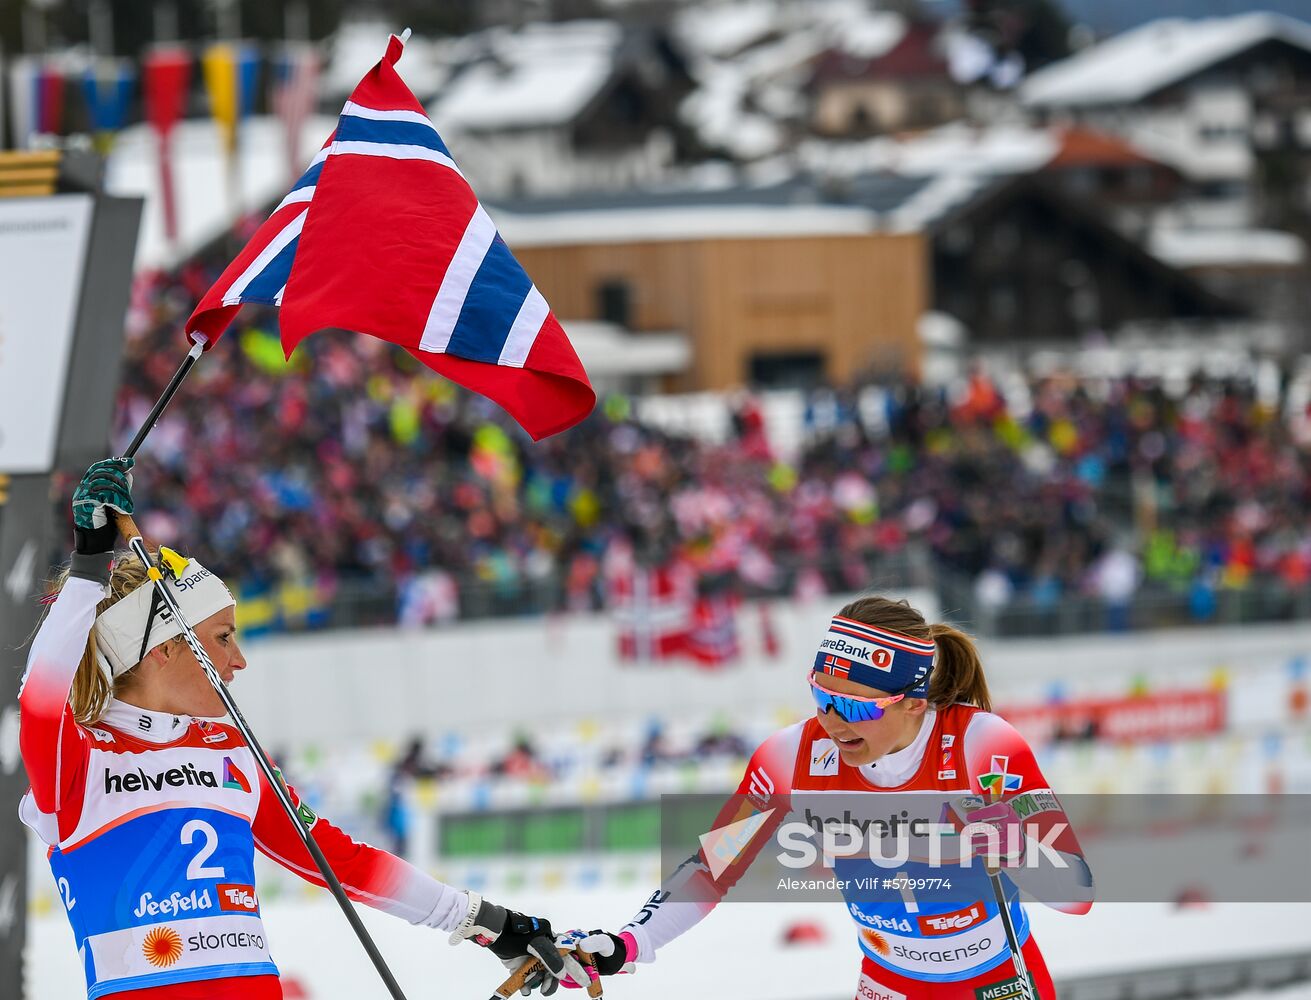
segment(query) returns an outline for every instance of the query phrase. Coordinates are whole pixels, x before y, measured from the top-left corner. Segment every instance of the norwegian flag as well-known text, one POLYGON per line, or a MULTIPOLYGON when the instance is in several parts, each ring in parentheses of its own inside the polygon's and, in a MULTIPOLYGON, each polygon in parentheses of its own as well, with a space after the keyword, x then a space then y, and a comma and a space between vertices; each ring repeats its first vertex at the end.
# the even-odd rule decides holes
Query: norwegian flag
POLYGON ((825 672, 835 677, 847 678, 852 664, 850 660, 838 657, 831 654, 826 654, 824 660, 825 668, 825 672))
POLYGON ((596 398, 581 363, 547 303, 507 247, 419 103, 394 70, 404 45, 393 35, 384 58, 360 82, 343 109, 336 129, 289 193, 201 301, 186 325, 187 334, 204 333, 211 348, 245 302, 280 306, 281 341, 287 357, 311 333, 327 328, 341 328, 374 336, 405 348, 428 368, 497 402, 536 440, 565 429, 587 416, 596 398))
POLYGON ((654 568, 633 566, 611 574, 608 600, 617 629, 618 650, 621 660, 644 662, 669 659, 685 653, 694 609, 694 580, 680 564, 654 568))
POLYGON ((717 667, 735 660, 740 656, 740 646, 737 626, 735 601, 731 596, 721 594, 700 596, 694 606, 691 624, 687 634, 684 653, 704 667, 717 667))

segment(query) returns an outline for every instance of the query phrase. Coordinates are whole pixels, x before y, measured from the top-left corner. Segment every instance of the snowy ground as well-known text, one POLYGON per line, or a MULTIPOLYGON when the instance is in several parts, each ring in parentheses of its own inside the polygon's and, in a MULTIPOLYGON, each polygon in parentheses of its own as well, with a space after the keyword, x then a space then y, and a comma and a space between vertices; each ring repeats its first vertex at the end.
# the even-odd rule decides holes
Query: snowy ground
MULTIPOLYGON (((610 995, 628 1000, 653 1000, 670 996, 765 1000, 835 1000, 853 995, 860 963, 850 924, 838 905, 792 904, 728 904, 716 911, 695 931, 667 948, 657 963, 610 987, 610 995), (780 942, 784 928, 799 920, 815 922, 827 933, 822 944, 786 947, 780 942)), ((1030 910, 1049 965, 1057 979, 1130 969, 1213 961, 1306 949, 1311 942, 1311 904, 1228 904, 1181 911, 1161 904, 1102 904, 1084 917, 1070 917, 1038 906, 1030 910)), ((386 995, 334 903, 324 894, 322 899, 271 903, 264 908, 271 947, 286 979, 297 978, 310 1000, 359 1000, 386 995)), ((362 909, 365 920, 410 1000, 433 997, 482 999, 500 982, 500 967, 489 956, 470 946, 448 948, 444 936, 362 909)), ((61 912, 53 911, 30 922, 28 953, 29 995, 44 1000, 79 1000, 85 993, 68 926, 61 912)), ((602 889, 532 892, 532 899, 502 898, 509 906, 534 907, 563 926, 613 924, 629 916, 640 901, 630 890, 602 889)), ((1271 993, 1281 1000, 1311 1000, 1311 987, 1271 993)))

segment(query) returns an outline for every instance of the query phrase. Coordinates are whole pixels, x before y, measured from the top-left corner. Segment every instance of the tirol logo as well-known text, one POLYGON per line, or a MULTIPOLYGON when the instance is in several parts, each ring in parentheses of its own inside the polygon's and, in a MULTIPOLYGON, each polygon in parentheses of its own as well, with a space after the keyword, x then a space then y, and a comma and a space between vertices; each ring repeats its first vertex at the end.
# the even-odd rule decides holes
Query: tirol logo
POLYGON ((918 917, 918 923, 921 934, 928 936, 951 934, 968 928, 985 919, 986 911, 982 903, 975 903, 967 908, 943 914, 918 917))
POLYGON ((233 762, 231 758, 225 756, 223 766, 223 788, 228 789, 234 789, 247 793, 251 792, 251 787, 245 775, 233 762))
POLYGON ((237 884, 218 884, 216 888, 218 893, 220 909, 227 911, 246 912, 258 912, 259 908, 258 900, 253 886, 237 884))
POLYGON ((199 770, 194 764, 186 763, 155 774, 149 774, 139 767, 134 773, 120 775, 111 773, 109 767, 104 770, 104 791, 106 795, 124 792, 136 792, 146 790, 161 790, 165 785, 176 787, 186 785, 216 788, 218 784, 212 772, 199 770))
MULTIPOLYGON (((1010 979, 975 988, 974 992, 976 1000, 1008 1000, 1024 996, 1023 984, 1018 976, 1010 979)), ((1032 975, 1029 975, 1029 981, 1033 1000, 1040 1000, 1039 992, 1034 984, 1032 975)))
POLYGON ((161 926, 150 930, 143 941, 142 948, 144 956, 149 963, 157 968, 165 968, 177 962, 182 953, 182 942, 180 936, 171 927, 161 926))

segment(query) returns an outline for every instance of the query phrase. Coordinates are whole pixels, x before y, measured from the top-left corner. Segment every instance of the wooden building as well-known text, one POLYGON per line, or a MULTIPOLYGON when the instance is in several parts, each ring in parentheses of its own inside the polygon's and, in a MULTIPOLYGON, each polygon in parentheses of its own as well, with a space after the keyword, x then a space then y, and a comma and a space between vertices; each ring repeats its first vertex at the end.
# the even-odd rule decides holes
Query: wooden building
POLYGON ((524 246, 506 234, 519 258, 567 328, 569 319, 604 320, 627 329, 631 334, 681 332, 692 347, 690 368, 665 388, 673 390, 726 389, 748 384, 778 386, 846 382, 873 368, 914 369, 918 364, 917 321, 927 306, 928 288, 924 242, 918 234, 829 233, 780 236, 732 235, 634 239, 617 242, 565 241, 524 246))
POLYGON ((803 175, 769 187, 599 196, 490 206, 502 233, 568 330, 570 321, 603 322, 636 338, 655 333, 685 337, 690 361, 684 373, 667 377, 664 389, 683 391, 846 382, 874 372, 918 372, 921 359, 919 320, 928 311, 948 313, 969 333, 967 347, 1076 342, 1085 334, 1162 321, 1209 324, 1243 318, 1247 311, 1156 256, 1108 223, 1104 211, 1065 194, 1057 179, 1040 171, 1025 175, 975 177, 966 185, 957 173, 911 178, 875 172, 827 182, 803 175))

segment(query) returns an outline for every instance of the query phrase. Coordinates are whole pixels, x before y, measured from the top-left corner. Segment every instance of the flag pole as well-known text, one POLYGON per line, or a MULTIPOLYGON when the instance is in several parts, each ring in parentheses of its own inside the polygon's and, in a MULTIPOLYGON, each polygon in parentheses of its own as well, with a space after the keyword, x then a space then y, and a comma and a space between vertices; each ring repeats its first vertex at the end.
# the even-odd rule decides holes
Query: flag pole
MULTIPOLYGON (((301 818, 286 786, 243 716, 192 627, 185 617, 175 595, 151 557, 141 533, 130 516, 114 512, 114 518, 120 533, 145 567, 156 591, 183 631, 183 638, 254 756, 256 763, 312 858, 328 888, 339 904, 391 996, 395 1000, 406 1000, 405 996, 311 833, 309 825, 301 818)), ((185 364, 155 408, 161 411, 191 366, 185 364)), ((142 437, 152 424, 149 420, 138 437, 142 437)), ((203 345, 197 344, 193 351, 199 351, 203 345)))
POLYGON ((122 456, 124 458, 133 458, 173 397, 202 354, 208 339, 205 335, 197 333, 192 335, 194 342, 182 364, 174 374, 122 456))

